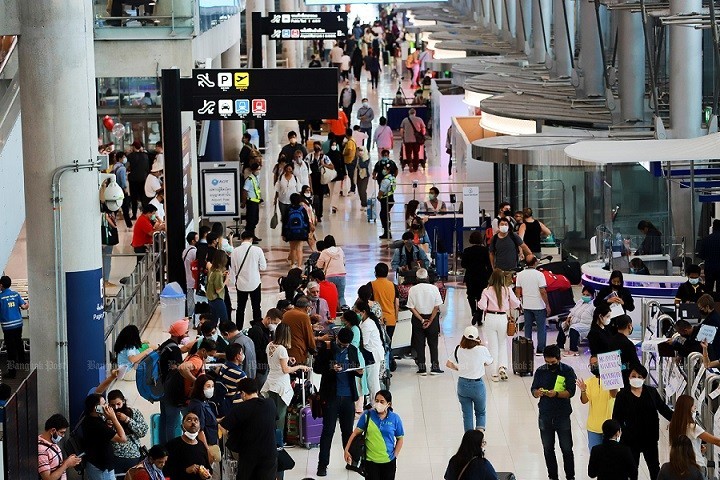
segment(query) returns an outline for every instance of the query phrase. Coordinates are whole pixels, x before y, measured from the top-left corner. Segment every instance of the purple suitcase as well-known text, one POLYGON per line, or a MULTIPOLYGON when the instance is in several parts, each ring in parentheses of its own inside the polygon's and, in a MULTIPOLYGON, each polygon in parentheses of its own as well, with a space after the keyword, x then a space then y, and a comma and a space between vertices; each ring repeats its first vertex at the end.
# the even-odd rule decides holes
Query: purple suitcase
POLYGON ((300 427, 300 442, 305 448, 309 449, 315 446, 319 446, 323 427, 322 418, 313 419, 311 408, 310 406, 305 406, 300 411, 300 419, 299 423, 300 427))

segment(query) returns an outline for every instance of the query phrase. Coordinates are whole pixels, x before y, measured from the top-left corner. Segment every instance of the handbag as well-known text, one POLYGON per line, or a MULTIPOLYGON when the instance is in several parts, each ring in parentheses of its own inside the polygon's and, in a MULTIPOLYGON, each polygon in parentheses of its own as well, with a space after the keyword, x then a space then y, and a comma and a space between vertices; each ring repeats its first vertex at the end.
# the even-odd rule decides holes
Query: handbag
POLYGON ((278 225, 279 222, 278 219, 277 205, 275 203, 274 209, 274 213, 271 219, 270 223, 270 227, 271 229, 275 229, 278 225))
POLYGON ((415 138, 415 143, 419 144, 420 145, 424 145, 425 141, 425 135, 420 131, 416 128, 414 122, 409 118, 408 117, 409 122, 411 125, 413 129, 415 138))
MULTIPOLYGON (((350 465, 357 468, 360 468, 366 456, 366 436, 367 428, 354 438, 348 450, 348 451, 352 457, 352 462, 350 465)), ((365 413, 367 425, 369 425, 370 420, 369 415, 369 411, 365 413)))
POLYGON ((278 448, 277 453, 277 472, 283 472, 288 470, 292 470, 295 466, 295 462, 292 458, 287 452, 284 448, 278 448))
POLYGON ((506 328, 506 332, 507 336, 512 337, 517 333, 517 324, 515 320, 512 316, 508 314, 508 319, 506 328))
POLYGON ((322 185, 326 185, 333 181, 337 177, 337 172, 333 169, 328 168, 323 165, 320 170, 321 176, 320 181, 322 185))

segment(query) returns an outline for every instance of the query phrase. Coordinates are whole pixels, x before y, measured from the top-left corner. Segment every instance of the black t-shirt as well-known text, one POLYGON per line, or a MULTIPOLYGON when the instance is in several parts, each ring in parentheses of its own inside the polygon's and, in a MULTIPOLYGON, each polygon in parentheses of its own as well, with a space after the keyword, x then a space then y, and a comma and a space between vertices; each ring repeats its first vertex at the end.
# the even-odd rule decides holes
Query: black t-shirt
POLYGON ((196 474, 187 474, 186 469, 193 465, 201 465, 210 471, 211 467, 208 460, 208 454, 207 449, 203 443, 199 441, 194 445, 186 443, 181 436, 168 441, 165 446, 168 452, 168 458, 163 470, 163 474, 173 480, 198 480, 200 477, 196 474))
POLYGON ((171 369, 177 368, 182 362, 182 353, 179 347, 175 341, 171 339, 166 340, 158 349, 160 353, 159 363, 161 379, 165 380, 168 372, 171 369), (164 348, 169 346, 169 348, 164 348))
POLYGON ((101 417, 86 416, 82 424, 83 442, 85 449, 85 460, 101 470, 108 470, 113 468, 113 458, 112 439, 116 433, 113 428, 109 427, 101 417))
POLYGON ((228 442, 228 449, 238 453, 240 458, 273 458, 277 455, 275 435, 277 411, 275 405, 271 400, 262 398, 255 398, 236 404, 221 422, 221 426, 229 431, 228 442))
POLYGON ((150 171, 150 160, 146 152, 132 152, 127 157, 129 167, 128 180, 132 182, 144 182, 150 171))
POLYGON ((705 284, 700 283, 696 285, 693 285, 688 281, 680 285, 675 295, 675 298, 680 300, 681 303, 696 303, 700 297, 704 294, 709 293, 706 288, 705 284))

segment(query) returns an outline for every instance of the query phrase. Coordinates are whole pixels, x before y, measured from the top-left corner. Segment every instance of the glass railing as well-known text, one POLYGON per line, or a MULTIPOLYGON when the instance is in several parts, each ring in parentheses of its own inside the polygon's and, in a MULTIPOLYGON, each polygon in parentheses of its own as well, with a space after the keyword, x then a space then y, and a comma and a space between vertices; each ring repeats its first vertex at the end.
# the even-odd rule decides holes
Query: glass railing
POLYGON ((178 38, 191 37, 195 32, 195 18, 196 0, 94 0, 95 26, 95 38, 120 39, 155 38, 169 37, 178 38))
POLYGON ((197 0, 199 13, 199 33, 202 33, 229 19, 232 16, 240 13, 244 10, 245 4, 245 0, 197 0))

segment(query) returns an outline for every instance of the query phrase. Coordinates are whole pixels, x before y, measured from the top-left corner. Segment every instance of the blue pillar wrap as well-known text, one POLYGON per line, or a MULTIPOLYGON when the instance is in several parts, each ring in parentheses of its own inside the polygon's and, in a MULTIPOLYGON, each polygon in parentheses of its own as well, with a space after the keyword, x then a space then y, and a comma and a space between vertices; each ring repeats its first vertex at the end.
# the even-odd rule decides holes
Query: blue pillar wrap
POLYGON ((221 123, 218 119, 209 121, 208 134, 206 149, 203 161, 216 162, 224 162, 222 139, 222 130, 221 123))
POLYGON ((105 368, 104 311, 101 293, 102 269, 66 273, 66 300, 68 347, 68 366, 70 422, 73 426, 79 419, 84 407, 84 401, 89 391, 95 388, 106 376, 105 368))

